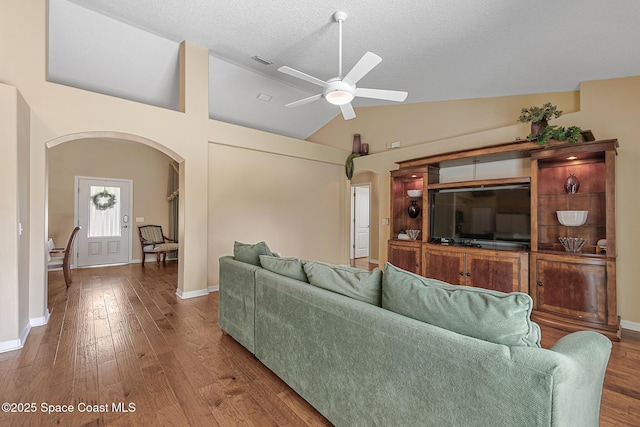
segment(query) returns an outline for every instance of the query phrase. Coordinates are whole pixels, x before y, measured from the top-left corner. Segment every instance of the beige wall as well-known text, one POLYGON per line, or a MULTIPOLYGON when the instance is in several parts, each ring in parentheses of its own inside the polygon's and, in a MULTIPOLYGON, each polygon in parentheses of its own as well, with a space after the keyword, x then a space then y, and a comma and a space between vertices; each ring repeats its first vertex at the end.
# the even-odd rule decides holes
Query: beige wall
MULTIPOLYGON (((516 122, 521 108, 552 101, 565 113, 579 111, 580 92, 560 92, 562 93, 539 94, 489 98, 406 104, 397 104, 385 106, 356 108, 357 118, 345 122, 340 115, 310 136, 307 140, 351 150, 353 134, 361 133, 362 143, 370 143, 370 153, 378 153, 386 151, 386 143, 400 141, 402 147, 406 147, 443 140, 512 125, 516 122)), ((513 135, 507 140, 512 140, 518 135, 513 135)))
POLYGON ((209 147, 209 229, 214 230, 209 241, 209 282, 218 284, 218 260, 220 256, 233 254, 233 241, 248 243, 266 241, 271 250, 287 256, 339 264, 348 262, 348 254, 344 239, 347 222, 343 214, 347 197, 343 166, 325 162, 294 158, 283 154, 269 153, 212 143, 209 147))
POLYGON ((81 139, 62 144, 48 150, 49 185, 48 190, 48 214, 49 233, 58 247, 64 246, 74 225, 74 196, 75 176, 127 179, 133 180, 133 202, 131 219, 132 259, 137 261, 142 258, 137 226, 148 224, 161 225, 167 235, 169 228, 169 204, 166 199, 167 194, 169 167, 172 159, 160 151, 141 144, 104 139, 81 139), (135 223, 136 217, 144 217, 144 223, 135 223))
POLYGON ((3 231, 3 243, 0 247, 0 259, 3 263, 0 267, 0 294, 2 298, 2 317, 0 323, 0 352, 21 341, 29 324, 28 297, 28 264, 22 259, 28 252, 29 247, 28 188, 28 148, 29 110, 17 89, 4 85, 0 85, 0 145, 2 149, 2 167, 0 167, 0 180, 3 184, 2 193, 3 201, 0 205, 0 227, 3 231), (22 233, 18 228, 22 226, 22 233))
POLYGON ((620 145, 617 158, 616 183, 616 218, 618 307, 623 321, 640 322, 640 282, 637 278, 636 263, 640 254, 640 225, 638 221, 638 212, 640 212, 640 192, 638 188, 640 181, 640 142, 638 138, 637 122, 640 115, 640 76, 627 78, 588 82, 581 84, 582 101, 581 106, 580 121, 593 130, 598 139, 617 138, 620 145))

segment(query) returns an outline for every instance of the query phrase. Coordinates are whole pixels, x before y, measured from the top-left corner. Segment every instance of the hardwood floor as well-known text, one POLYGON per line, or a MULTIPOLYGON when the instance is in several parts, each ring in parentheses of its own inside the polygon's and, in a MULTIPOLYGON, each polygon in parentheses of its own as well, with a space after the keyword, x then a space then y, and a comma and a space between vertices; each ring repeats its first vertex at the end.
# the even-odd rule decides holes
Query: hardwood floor
POLYGON ((49 425, 188 426, 234 426, 238 425, 277 426, 330 425, 324 418, 229 336, 223 336, 217 325, 218 293, 184 301, 175 296, 177 278, 177 263, 169 263, 165 266, 148 263, 144 269, 138 265, 72 271, 73 282, 67 291, 61 272, 50 273, 49 303, 51 318, 46 326, 33 328, 22 350, 0 354, 0 394, 3 402, 36 403, 35 413, 0 413, 0 425, 49 425), (74 413, 54 412, 50 414, 42 413, 42 405, 74 405, 74 413), (115 412, 113 403, 132 412, 115 412), (87 412, 86 408, 100 411, 108 408, 108 412, 87 412))
POLYGON ((370 264, 368 256, 363 258, 359 258, 351 259, 350 262, 351 266, 364 269, 371 270, 380 266, 377 264, 371 263, 370 264))
MULTIPOLYGON (((248 425, 261 426, 325 426, 331 424, 229 336, 223 336, 217 325, 218 294, 181 301, 175 294, 177 279, 177 264, 169 263, 159 267, 154 264, 125 266, 73 271, 73 284, 66 290, 61 272, 50 273, 49 303, 51 318, 46 326, 33 328, 23 349, 0 354, 0 394, 2 401, 36 405, 32 413, 0 413, 0 425, 129 426, 189 425, 226 426, 248 425), (73 405, 74 412, 62 412, 63 406, 51 406, 52 413, 43 412, 47 405, 73 405)), ((640 333, 624 330, 621 343, 614 343, 605 381, 601 412, 601 426, 640 426, 640 333)), ((543 328, 543 346, 548 347, 564 334, 560 331, 543 328)))

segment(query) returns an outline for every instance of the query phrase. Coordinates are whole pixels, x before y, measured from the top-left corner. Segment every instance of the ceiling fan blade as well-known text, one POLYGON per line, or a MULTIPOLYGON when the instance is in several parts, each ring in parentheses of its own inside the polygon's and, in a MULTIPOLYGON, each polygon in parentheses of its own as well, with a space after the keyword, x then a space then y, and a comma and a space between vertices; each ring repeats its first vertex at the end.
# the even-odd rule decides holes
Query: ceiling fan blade
POLYGON ((323 94, 318 94, 303 99, 286 104, 285 107, 295 107, 309 103, 321 98, 323 94))
POLYGON ((404 102, 408 95, 408 92, 404 91, 386 90, 379 89, 361 88, 356 88, 355 96, 359 97, 370 98, 393 101, 400 102, 404 102))
POLYGON ((340 109, 341 109, 344 120, 349 120, 355 118, 356 116, 355 112, 350 102, 346 104, 340 105, 340 109))
POLYGON ((289 75, 306 81, 323 87, 327 87, 328 83, 317 78, 297 70, 291 68, 287 66, 278 67, 278 71, 289 75))
POLYGON ((382 61, 381 57, 371 52, 366 52, 344 78, 343 80, 347 80, 353 84, 357 83, 361 79, 382 61))

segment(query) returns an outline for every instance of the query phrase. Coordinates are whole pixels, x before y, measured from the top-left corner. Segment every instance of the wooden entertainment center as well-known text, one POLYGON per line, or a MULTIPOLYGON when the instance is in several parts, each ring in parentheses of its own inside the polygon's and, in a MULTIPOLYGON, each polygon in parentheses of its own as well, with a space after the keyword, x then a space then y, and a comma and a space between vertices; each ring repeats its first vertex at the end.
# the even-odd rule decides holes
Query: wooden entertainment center
POLYGON ((528 293, 535 303, 531 318, 536 322, 569 331, 590 330, 601 332, 613 340, 620 340, 620 327, 616 304, 615 180, 615 161, 618 144, 616 139, 593 141, 591 132, 583 132, 586 142, 570 143, 553 142, 547 148, 531 142, 512 142, 494 146, 455 152, 398 162, 400 168, 391 172, 391 194, 390 239, 388 243, 388 259, 390 263, 418 274, 455 284, 480 287, 507 292, 518 291, 528 293), (468 207, 434 206, 435 193, 482 191, 483 206, 490 206, 500 189, 525 188, 530 193, 526 215, 495 211, 496 207, 472 208, 477 229, 481 223, 484 234, 467 234, 471 216, 468 207), (575 227, 560 224, 556 211, 588 211, 586 222, 575 227), (443 212, 451 217, 451 238, 439 238, 434 231, 434 216, 443 212), (561 237, 584 239, 584 245, 579 252, 568 252, 559 241, 561 237), (456 180, 454 175, 445 172, 464 167, 473 169, 473 179, 456 180), (511 162, 524 166, 518 175, 505 177, 500 168, 511 162), (497 214, 508 221, 518 222, 518 232, 508 233, 510 225, 497 225, 497 214), (405 230, 420 230, 417 239, 410 240, 405 230), (475 169, 480 164, 485 167, 483 176, 476 180, 475 169), (411 204, 418 205, 419 212, 413 207, 410 216, 407 209, 411 204), (486 175, 494 168, 496 178, 486 175), (523 223, 526 217, 526 234, 523 223))

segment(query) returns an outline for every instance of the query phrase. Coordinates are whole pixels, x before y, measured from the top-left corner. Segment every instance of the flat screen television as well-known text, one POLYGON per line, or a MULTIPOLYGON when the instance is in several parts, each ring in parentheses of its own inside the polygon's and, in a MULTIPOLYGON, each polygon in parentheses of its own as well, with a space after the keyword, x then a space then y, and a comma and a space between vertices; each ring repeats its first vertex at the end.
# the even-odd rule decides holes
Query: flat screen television
POLYGON ((431 215, 430 234, 433 240, 445 243, 501 249, 528 249, 530 245, 530 223, 531 201, 529 184, 470 188, 443 189, 431 192, 430 197, 431 215))

